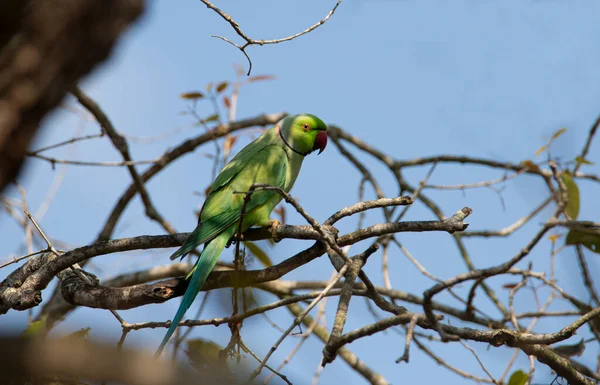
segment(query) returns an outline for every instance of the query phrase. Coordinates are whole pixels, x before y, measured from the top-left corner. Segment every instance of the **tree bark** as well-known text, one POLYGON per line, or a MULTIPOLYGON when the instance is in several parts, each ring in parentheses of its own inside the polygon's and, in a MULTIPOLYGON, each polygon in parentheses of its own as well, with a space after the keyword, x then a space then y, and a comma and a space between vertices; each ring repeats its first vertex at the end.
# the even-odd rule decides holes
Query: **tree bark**
POLYGON ((116 41, 126 27, 142 13, 144 0, 21 0, 0 2, 0 191, 17 176, 31 141, 44 117, 57 106, 78 80, 109 56, 116 41))

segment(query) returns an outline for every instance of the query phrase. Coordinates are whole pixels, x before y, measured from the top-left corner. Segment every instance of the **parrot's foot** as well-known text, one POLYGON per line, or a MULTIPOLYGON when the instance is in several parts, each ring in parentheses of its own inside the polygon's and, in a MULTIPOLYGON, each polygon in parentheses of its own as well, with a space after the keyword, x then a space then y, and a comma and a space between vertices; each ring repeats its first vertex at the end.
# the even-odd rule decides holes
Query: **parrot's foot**
POLYGON ((281 222, 276 219, 271 219, 273 220, 269 220, 269 224, 268 225, 271 236, 274 242, 278 242, 282 240, 277 236, 277 230, 280 225, 281 227, 281 222))

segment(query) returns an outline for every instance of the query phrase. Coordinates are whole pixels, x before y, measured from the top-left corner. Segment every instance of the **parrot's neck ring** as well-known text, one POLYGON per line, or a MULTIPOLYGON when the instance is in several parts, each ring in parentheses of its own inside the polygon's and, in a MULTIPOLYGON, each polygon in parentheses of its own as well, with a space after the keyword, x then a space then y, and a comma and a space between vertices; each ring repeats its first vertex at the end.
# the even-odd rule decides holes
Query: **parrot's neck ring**
POLYGON ((304 156, 308 155, 309 152, 305 152, 305 153, 299 151, 295 149, 288 143, 284 137, 281 132, 280 125, 278 124, 277 123, 276 128, 280 137, 287 147, 295 153, 300 154, 298 155, 304 156))

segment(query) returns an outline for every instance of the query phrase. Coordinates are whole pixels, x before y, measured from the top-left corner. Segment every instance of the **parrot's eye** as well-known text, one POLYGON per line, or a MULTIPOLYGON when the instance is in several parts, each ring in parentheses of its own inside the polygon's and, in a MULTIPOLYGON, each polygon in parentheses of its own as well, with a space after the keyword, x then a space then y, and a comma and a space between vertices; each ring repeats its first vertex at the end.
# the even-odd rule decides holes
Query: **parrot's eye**
POLYGON ((310 128, 309 124, 306 123, 301 126, 303 126, 303 130, 306 132, 310 130, 310 128))

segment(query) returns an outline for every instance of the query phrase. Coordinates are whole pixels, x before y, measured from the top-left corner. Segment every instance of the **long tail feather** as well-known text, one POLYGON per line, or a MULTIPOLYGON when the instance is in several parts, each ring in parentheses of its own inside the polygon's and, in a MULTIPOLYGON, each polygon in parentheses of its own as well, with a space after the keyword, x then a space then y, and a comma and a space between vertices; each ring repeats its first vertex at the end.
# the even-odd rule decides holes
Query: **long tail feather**
POLYGON ((207 244, 202 253, 195 266, 181 304, 176 313, 167 332, 154 356, 159 356, 185 314, 191 305, 207 278, 209 274, 213 269, 219 257, 227 242, 235 230, 233 225, 207 244))
POLYGON ((191 251, 196 249, 199 245, 191 242, 188 245, 186 241, 186 244, 183 245, 170 256, 170 260, 174 260, 180 257, 181 257, 181 260, 191 252, 191 251))

